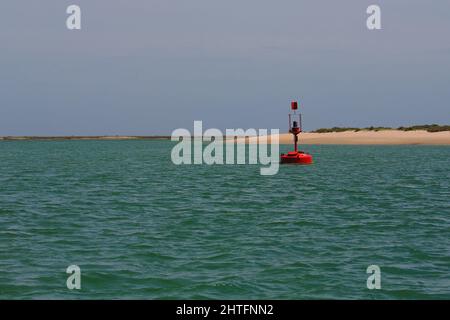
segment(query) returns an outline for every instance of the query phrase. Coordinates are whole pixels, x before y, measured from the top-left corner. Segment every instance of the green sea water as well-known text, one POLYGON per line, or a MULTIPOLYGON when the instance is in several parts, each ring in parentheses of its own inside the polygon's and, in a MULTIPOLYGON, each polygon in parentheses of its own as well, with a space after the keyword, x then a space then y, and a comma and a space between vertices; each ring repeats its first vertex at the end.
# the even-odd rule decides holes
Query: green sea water
MULTIPOLYGON (((24 141, 20 142, 0 142, 0 299, 300 299, 422 299, 450 299, 450 146, 308 146, 304 148, 314 155, 315 164, 310 166, 282 166, 276 176, 260 176, 259 165, 208 165, 174 166, 169 155, 174 143, 166 141, 24 141), (73 263, 81 268, 81 290, 68 290, 66 268, 73 263), (381 270, 381 290, 368 290, 366 268, 377 264, 381 270)), ((282 146, 280 151, 286 151, 290 146, 282 146)))

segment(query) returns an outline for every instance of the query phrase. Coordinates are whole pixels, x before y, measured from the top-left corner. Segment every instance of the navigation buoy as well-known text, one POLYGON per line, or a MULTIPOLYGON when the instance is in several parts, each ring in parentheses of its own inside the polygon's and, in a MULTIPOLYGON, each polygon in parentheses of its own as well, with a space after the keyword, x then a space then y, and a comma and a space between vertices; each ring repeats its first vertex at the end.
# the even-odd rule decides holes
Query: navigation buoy
POLYGON ((298 135, 302 130, 301 113, 297 114, 296 111, 298 109, 298 105, 297 101, 291 102, 291 107, 292 113, 289 113, 289 131, 294 137, 294 151, 291 151, 286 154, 281 154, 281 159, 280 164, 312 164, 313 160, 311 155, 302 151, 298 151, 298 135))

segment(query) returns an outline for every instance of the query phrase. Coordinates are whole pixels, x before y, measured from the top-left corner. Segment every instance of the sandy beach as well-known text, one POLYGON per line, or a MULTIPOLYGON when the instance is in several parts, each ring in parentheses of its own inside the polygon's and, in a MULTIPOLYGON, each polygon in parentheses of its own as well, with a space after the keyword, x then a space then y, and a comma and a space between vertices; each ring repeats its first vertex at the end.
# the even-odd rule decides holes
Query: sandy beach
MULTIPOLYGON (((436 132, 431 133, 424 130, 410 131, 391 130, 371 131, 366 131, 362 130, 357 132, 352 131, 324 133, 301 133, 299 136, 299 144, 332 144, 361 145, 450 145, 450 131, 436 132)), ((293 143, 293 137, 290 133, 279 134, 280 144, 289 144, 293 143)), ((245 141, 251 143, 256 143, 256 138, 250 138, 245 141)), ((244 137, 236 140, 239 141, 243 141, 244 137)))
MULTIPOLYGON (((450 131, 434 132, 428 132, 424 130, 409 131, 393 130, 386 130, 374 131, 362 130, 357 132, 353 131, 322 133, 316 133, 304 132, 299 135, 299 144, 319 144, 376 145, 450 145, 450 131)), ((10 141, 37 140, 170 140, 170 136, 67 136, 55 137, 17 136, 15 137, 0 137, 0 140, 10 141)), ((288 133, 279 134, 279 140, 280 144, 290 144, 294 141, 292 135, 288 133)), ((237 142, 256 143, 256 138, 238 138, 237 142)), ((268 139, 270 142, 270 135, 268 139)), ((230 140, 231 142, 231 138, 226 138, 230 140)))

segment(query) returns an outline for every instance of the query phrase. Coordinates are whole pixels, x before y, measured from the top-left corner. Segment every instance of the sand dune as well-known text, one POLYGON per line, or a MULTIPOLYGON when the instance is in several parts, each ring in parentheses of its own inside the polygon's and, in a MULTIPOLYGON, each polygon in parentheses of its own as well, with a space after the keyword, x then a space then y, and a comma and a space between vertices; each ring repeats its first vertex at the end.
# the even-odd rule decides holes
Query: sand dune
MULTIPOLYGON (((352 131, 327 133, 301 133, 299 136, 299 144, 341 144, 356 145, 360 144, 365 145, 450 145, 450 131, 436 132, 431 133, 426 131, 419 130, 415 131, 385 130, 379 131, 360 131, 356 132, 352 131)), ((280 144, 290 144, 294 142, 291 134, 286 133, 279 135, 280 144)), ((256 138, 249 138, 244 140, 250 143, 255 143, 257 142, 256 138)), ((236 140, 242 142, 245 138, 240 138, 236 140)))

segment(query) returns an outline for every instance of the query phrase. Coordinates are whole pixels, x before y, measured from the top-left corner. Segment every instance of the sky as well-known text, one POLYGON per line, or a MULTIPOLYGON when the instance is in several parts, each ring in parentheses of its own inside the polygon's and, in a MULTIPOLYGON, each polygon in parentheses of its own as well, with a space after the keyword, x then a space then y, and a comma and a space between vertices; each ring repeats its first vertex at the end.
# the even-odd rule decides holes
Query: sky
POLYGON ((193 131, 193 120, 203 120, 203 128, 261 128, 287 130, 287 116, 291 99, 300 101, 305 130, 336 126, 397 126, 419 124, 450 124, 450 0, 385 0, 306 0, 80 0, 1 0, 0 5, 0 136, 11 135, 169 135, 175 128, 186 128, 193 131), (72 4, 81 6, 81 30, 67 30, 66 25, 66 8, 72 4), (381 9, 382 30, 367 30, 367 6, 377 4, 381 9))

